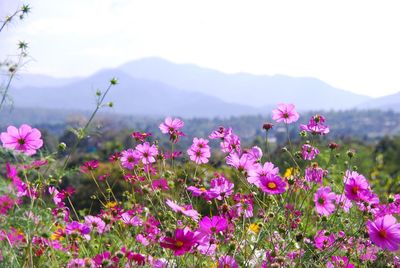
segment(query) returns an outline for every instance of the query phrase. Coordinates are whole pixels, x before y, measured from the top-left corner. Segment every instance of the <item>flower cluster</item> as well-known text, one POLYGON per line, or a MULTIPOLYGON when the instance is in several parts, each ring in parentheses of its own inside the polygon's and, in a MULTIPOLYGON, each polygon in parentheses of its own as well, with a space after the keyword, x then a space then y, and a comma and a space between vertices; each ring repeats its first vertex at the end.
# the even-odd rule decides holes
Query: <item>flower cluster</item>
MULTIPOLYGON (((230 127, 218 127, 207 138, 193 137, 193 144, 186 149, 187 155, 172 151, 168 154, 160 145, 168 141, 159 142, 152 133, 136 132, 132 134, 134 145, 103 159, 89 160, 68 171, 61 168, 64 159, 32 156, 43 146, 40 131, 27 125, 18 128, 11 126, 0 135, 3 146, 15 158, 6 160, 3 170, 4 178, 0 186, 0 263, 7 268, 15 264, 22 267, 51 265, 57 267, 316 267, 358 267, 363 266, 379 267, 390 262, 394 268, 400 265, 400 257, 395 255, 400 247, 400 194, 379 198, 369 180, 347 162, 330 164, 331 151, 318 148, 318 140, 330 132, 323 115, 316 115, 306 124, 300 125, 300 131, 320 135, 311 141, 297 141, 272 155, 258 143, 247 146, 230 127), (86 195, 91 205, 85 208, 74 200, 77 193, 86 195), (84 192, 72 188, 78 180, 82 180, 84 192), (284 161, 279 162, 273 157, 282 153, 284 161), (213 140, 219 141, 219 148, 212 148, 213 140)), ((288 128, 300 118, 293 104, 280 104, 272 113, 272 119, 288 128)), ((184 122, 179 119, 166 118, 159 126, 162 133, 168 135, 172 149, 183 135, 184 122)), ((265 130, 274 131, 272 125, 265 130)))

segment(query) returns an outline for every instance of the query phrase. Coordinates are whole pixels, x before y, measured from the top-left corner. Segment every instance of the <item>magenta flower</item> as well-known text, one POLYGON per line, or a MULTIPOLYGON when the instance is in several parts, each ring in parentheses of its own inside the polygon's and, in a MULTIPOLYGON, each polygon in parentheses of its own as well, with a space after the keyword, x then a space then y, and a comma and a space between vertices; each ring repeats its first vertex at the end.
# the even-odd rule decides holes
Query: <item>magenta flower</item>
POLYGON ((131 170, 138 164, 140 159, 139 152, 132 149, 128 149, 128 150, 123 151, 120 158, 121 164, 124 168, 131 170))
POLYGON ((183 229, 177 229, 176 228, 174 237, 166 237, 162 238, 160 242, 160 246, 164 248, 168 248, 174 251, 174 255, 177 256, 183 255, 191 250, 194 245, 196 244, 198 239, 196 235, 187 227, 183 229))
POLYGON ((153 190, 158 189, 164 190, 168 190, 169 189, 167 180, 162 178, 158 179, 152 181, 152 186, 153 190))
POLYGON ((191 160, 198 164, 204 164, 208 162, 211 155, 210 147, 208 145, 208 140, 196 138, 195 139, 194 137, 192 146, 187 150, 187 152, 191 160))
POLYGON ((391 215, 386 215, 383 217, 378 218, 373 221, 369 220, 368 219, 367 226, 368 231, 371 241, 383 249, 387 249, 391 251, 396 251, 399 249, 400 241, 400 224, 397 223, 395 218, 391 215))
POLYGON ((329 268, 355 268, 354 264, 350 263, 348 257, 346 256, 332 256, 331 261, 327 263, 326 267, 329 268))
POLYGON ((322 183, 323 177, 327 175, 328 171, 321 168, 317 166, 313 166, 311 167, 307 167, 305 171, 305 179, 310 182, 314 182, 322 185, 322 183))
POLYGON ((280 176, 275 174, 268 174, 264 177, 261 177, 259 183, 259 187, 262 191, 272 195, 281 194, 285 192, 286 190, 286 182, 282 180, 280 176))
POLYGON ((314 115, 316 116, 312 116, 307 125, 301 124, 300 127, 301 130, 312 133, 314 135, 324 135, 329 133, 329 127, 324 124, 325 122, 325 117, 324 117, 321 115, 314 115))
POLYGON ((96 265, 96 267, 119 267, 119 259, 117 256, 113 256, 112 257, 111 252, 107 251, 104 252, 96 255, 93 259, 96 265))
POLYGON ((93 171, 98 168, 99 164, 99 161, 95 160, 91 160, 86 162, 80 167, 80 172, 85 173, 89 173, 87 172, 93 171))
POLYGON ((150 164, 156 162, 155 156, 159 155, 158 154, 158 150, 156 146, 155 145, 151 145, 147 142, 145 142, 145 143, 137 145, 136 148, 135 148, 138 153, 139 158, 142 160, 143 164, 150 164))
POLYGON ((278 104, 278 108, 272 111, 272 119, 279 123, 279 122, 283 122, 286 124, 288 124, 296 122, 299 118, 299 114, 296 112, 295 107, 293 104, 278 104))
POLYGON ((95 268, 96 266, 93 260, 92 260, 88 258, 82 259, 76 258, 78 259, 72 259, 68 262, 67 267, 68 268, 75 268, 82 267, 95 268))
POLYGON ((220 177, 212 179, 210 185, 211 183, 211 188, 209 189, 209 193, 213 198, 217 198, 219 200, 223 200, 224 198, 233 194, 234 184, 223 176, 221 175, 220 177))
POLYGON ((43 145, 43 141, 41 138, 41 134, 39 130, 35 128, 32 128, 28 125, 24 124, 18 129, 12 125, 7 128, 7 132, 3 132, 0 134, 0 138, 3 144, 4 148, 12 149, 18 152, 22 152, 27 155, 30 156, 36 153, 36 150, 40 149, 43 145))
POLYGON ((347 171, 344 179, 345 183, 345 194, 347 198, 354 201, 358 201, 363 199, 368 196, 370 192, 369 189, 370 187, 368 182, 365 178, 365 177, 358 173, 354 171, 347 171))
POLYGON ((329 216, 335 209, 335 206, 333 202, 336 200, 336 194, 332 192, 330 187, 322 187, 317 190, 317 191, 314 196, 314 200, 317 212, 321 215, 329 216))
POLYGON ((140 142, 144 142, 146 138, 152 136, 152 133, 143 132, 145 133, 137 132, 133 132, 131 135, 131 137, 135 139, 136 141, 140 142))
POLYGON ((75 221, 68 223, 65 230, 66 234, 76 236, 80 235, 84 237, 86 240, 90 240, 90 234, 89 236, 90 230, 90 229, 88 225, 80 223, 76 221, 75 221))
POLYGON ((239 267, 237 263, 233 257, 227 255, 225 256, 221 256, 218 261, 218 268, 237 268, 239 267))
POLYGON ((197 221, 199 217, 199 213, 195 210, 193 209, 191 205, 181 206, 169 199, 166 202, 166 203, 173 211, 182 213, 183 214, 194 219, 196 221, 197 221))
POLYGON ((10 209, 14 206, 15 203, 16 202, 12 199, 7 195, 4 195, 0 196, 0 215, 6 215, 10 209))
POLYGON ((275 167, 273 163, 269 162, 267 162, 263 164, 265 165, 257 164, 254 167, 248 171, 248 176, 247 181, 252 184, 254 184, 259 187, 261 178, 263 178, 269 175, 276 175, 280 172, 279 171, 278 167, 275 167))
POLYGON ((315 247, 321 250, 324 250, 328 248, 334 244, 336 239, 335 240, 335 235, 332 233, 330 233, 325 230, 322 230, 318 231, 314 238, 315 247))
POLYGON ((319 150, 317 148, 313 147, 312 146, 308 144, 304 144, 302 147, 302 156, 304 160, 312 160, 319 154, 319 150))
POLYGON ((199 223, 200 230, 202 233, 209 234, 215 234, 225 230, 227 228, 228 224, 227 220, 223 217, 219 216, 214 216, 210 219, 207 215, 199 223))

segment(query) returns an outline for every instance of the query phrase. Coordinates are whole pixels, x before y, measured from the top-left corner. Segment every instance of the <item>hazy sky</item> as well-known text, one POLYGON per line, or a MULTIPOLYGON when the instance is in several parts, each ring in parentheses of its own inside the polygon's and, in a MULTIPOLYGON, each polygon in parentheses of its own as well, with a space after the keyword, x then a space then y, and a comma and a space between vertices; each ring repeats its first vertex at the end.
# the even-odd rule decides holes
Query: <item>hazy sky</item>
MULTIPOLYGON (((130 60, 151 56, 158 56, 179 63, 191 63, 227 72, 247 72, 257 74, 284 74, 292 76, 309 76, 318 78, 336 87, 372 96, 380 96, 400 91, 400 1, 338 0, 327 1, 323 0, 273 0, 244 0, 240 1, 230 0, 81 0, 26 0, 32 7, 32 12, 24 22, 16 22, 0 34, 0 59, 15 52, 15 44, 20 40, 27 40, 34 61, 26 67, 26 71, 65 77, 87 75, 105 67, 115 67, 130 60)), ((18 0, 0 0, 0 15, 11 12, 18 0)))

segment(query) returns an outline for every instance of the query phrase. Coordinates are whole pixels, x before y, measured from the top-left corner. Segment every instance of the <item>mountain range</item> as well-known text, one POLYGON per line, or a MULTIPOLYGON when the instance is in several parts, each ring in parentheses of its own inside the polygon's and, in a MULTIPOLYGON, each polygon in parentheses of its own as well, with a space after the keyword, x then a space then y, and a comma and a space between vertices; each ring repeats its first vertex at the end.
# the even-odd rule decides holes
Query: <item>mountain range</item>
POLYGON ((303 77, 299 78, 280 75, 256 75, 244 73, 228 74, 214 70, 200 67, 192 64, 176 64, 160 58, 146 58, 132 61, 113 69, 105 69, 87 77, 57 78, 42 75, 30 74, 22 74, 17 77, 10 92, 16 107, 85 110, 92 110, 95 104, 95 93, 97 89, 104 90, 112 77, 116 77, 120 83, 110 91, 107 101, 113 101, 116 113, 138 115, 151 115, 158 116, 173 115, 185 117, 224 117, 240 115, 261 114, 269 113, 277 103, 286 102, 294 103, 299 110, 341 110, 357 108, 399 109, 400 99, 400 93, 391 96, 375 99, 333 87, 322 81, 315 78, 303 77))

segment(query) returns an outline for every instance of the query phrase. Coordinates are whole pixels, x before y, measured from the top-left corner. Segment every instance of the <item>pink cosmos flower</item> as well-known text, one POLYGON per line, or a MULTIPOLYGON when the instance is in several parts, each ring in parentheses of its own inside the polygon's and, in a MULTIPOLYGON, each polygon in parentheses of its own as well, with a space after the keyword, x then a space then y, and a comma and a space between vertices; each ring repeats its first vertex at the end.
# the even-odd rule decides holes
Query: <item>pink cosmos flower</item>
POLYGON ((99 164, 99 161, 97 160, 92 160, 85 162, 80 168, 80 172, 85 173, 89 173, 87 172, 93 171, 98 168, 99 164))
POLYGON ((220 144, 221 150, 222 152, 226 153, 230 153, 233 151, 234 151, 239 154, 241 153, 241 143, 240 139, 235 133, 231 132, 230 134, 224 137, 220 144))
POLYGON ((104 233, 106 225, 104 221, 100 218, 95 216, 87 215, 89 216, 85 216, 85 224, 88 225, 91 230, 95 229, 99 234, 100 234, 104 233))
POLYGON ((262 191, 272 195, 281 194, 285 192, 286 190, 286 182, 281 179, 281 177, 275 174, 268 174, 267 176, 263 177, 260 178, 259 183, 259 187, 262 191))
POLYGON ((135 139, 136 141, 140 142, 144 142, 146 138, 152 136, 152 133, 148 133, 144 132, 145 133, 137 132, 133 132, 131 135, 131 137, 135 139))
POLYGON ((218 177, 211 180, 210 185, 211 183, 211 188, 209 189, 210 195, 219 200, 223 200, 224 198, 233 194, 234 184, 223 176, 222 175, 218 177))
POLYGON ((329 216, 335 209, 334 200, 336 200, 336 194, 332 192, 330 187, 322 187, 317 190, 317 191, 314 196, 314 200, 317 212, 321 215, 329 216))
POLYGON ((121 220, 127 225, 135 226, 139 226, 142 225, 142 221, 138 216, 134 215, 133 211, 128 211, 121 214, 121 220))
POLYGON ((226 158, 226 164, 235 167, 239 172, 247 171, 253 168, 255 164, 255 160, 247 154, 243 154, 240 156, 235 152, 231 152, 226 158))
POLYGON ((310 182, 314 182, 322 185, 322 183, 323 177, 327 175, 328 173, 328 171, 321 168, 317 166, 313 166, 311 167, 307 167, 305 171, 305 179, 310 182))
POLYGON ((218 261, 218 268, 237 268, 239 267, 237 263, 233 257, 227 255, 225 256, 221 256, 218 261))
POLYGON ((345 177, 344 176, 345 186, 345 194, 347 198, 354 201, 358 201, 363 199, 365 197, 370 193, 369 189, 370 187, 368 182, 365 178, 365 177, 358 173, 354 171, 347 171, 345 177))
POLYGON ((232 133, 232 129, 230 128, 226 129, 222 126, 221 125, 218 129, 213 131, 209 136, 210 139, 219 139, 223 140, 224 138, 232 133))
POLYGON ((166 202, 166 203, 173 211, 182 213, 183 214, 194 219, 196 222, 199 218, 199 214, 197 211, 193 209, 191 205, 181 206, 169 199, 166 202))
POLYGON ((347 214, 352 206, 352 202, 343 194, 341 195, 336 195, 336 200, 335 200, 337 205, 343 209, 347 214))
POLYGON ((208 145, 208 140, 196 138, 195 139, 194 137, 192 146, 187 150, 187 152, 191 160, 198 164, 204 164, 208 162, 211 155, 210 147, 208 145))
POLYGON ((296 122, 299 118, 299 114, 296 112, 295 107, 293 104, 278 104, 278 108, 272 111, 272 119, 279 123, 279 122, 283 122, 286 124, 288 124, 296 122))
POLYGON ((150 164, 156 162, 155 156, 159 155, 158 154, 158 150, 156 146, 154 144, 150 146, 151 145, 147 142, 145 142, 145 143, 137 145, 136 148, 135 148, 138 153, 139 159, 140 157, 144 165, 145 164, 150 164))
POLYGON ((183 229, 177 229, 176 228, 174 237, 166 237, 162 238, 160 242, 160 246, 164 248, 168 248, 174 251, 174 255, 177 256, 183 255, 191 250, 193 246, 197 243, 198 239, 198 237, 187 227, 183 229))
POLYGON ((302 156, 304 160, 312 160, 319 154, 319 150, 317 148, 313 147, 312 146, 308 144, 304 144, 302 147, 302 156))
POLYGON ((383 217, 378 218, 373 221, 369 220, 368 219, 367 226, 368 231, 371 241, 375 243, 375 244, 383 249, 387 249, 391 251, 398 251, 400 244, 400 224, 397 223, 395 218, 391 215, 386 215, 383 217))
POLYGON ((201 197, 206 200, 212 200, 212 199, 217 197, 219 194, 210 191, 205 188, 198 188, 194 186, 191 186, 187 187, 187 190, 191 192, 193 196, 197 196, 201 197))
POLYGON ((128 150, 123 151, 120 158, 121 164, 124 168, 131 170, 135 167, 134 166, 138 164, 140 159, 139 152, 132 149, 128 149, 128 150))
POLYGON ((175 143, 178 141, 180 136, 184 136, 185 134, 181 131, 179 130, 184 127, 184 122, 181 120, 176 118, 174 119, 170 118, 172 117, 167 117, 164 122, 159 125, 159 127, 162 133, 171 135, 170 136, 170 140, 175 143))
POLYGON ((329 234, 326 230, 321 230, 317 232, 314 238, 315 247, 321 250, 325 250, 325 249, 330 247, 331 246, 335 243, 335 235, 332 233, 329 234))
POLYGON ((237 194, 235 194, 233 198, 235 202, 237 202, 235 206, 233 208, 238 217, 241 217, 242 215, 246 218, 250 218, 253 217, 253 194, 243 195, 239 193, 237 194))
POLYGON ((30 156, 36 153, 36 150, 40 149, 43 145, 43 141, 41 138, 41 134, 39 130, 35 128, 32 128, 28 125, 24 124, 18 129, 12 125, 7 128, 7 132, 3 132, 0 134, 0 138, 3 144, 4 148, 12 149, 18 152, 22 152, 27 155, 30 156))
POLYGON ((85 224, 80 223, 76 221, 74 221, 67 224, 65 230, 66 234, 71 235, 82 235, 86 240, 90 240, 90 234, 89 236, 90 231, 90 227, 85 224))
POLYGON ((76 258, 78 259, 72 259, 68 262, 67 267, 68 268, 76 268, 80 267, 85 268, 83 267, 92 268, 96 268, 94 261, 88 258, 82 259, 76 258))
POLYGON ((113 256, 112 257, 111 252, 107 251, 104 252, 96 255, 93 259, 96 265, 96 267, 119 267, 119 259, 117 256, 113 256))
POLYGON ((197 244, 196 246, 196 250, 201 254, 209 256, 214 256, 216 252, 217 246, 215 242, 215 238, 213 236, 209 235, 204 235, 203 233, 199 232, 195 232, 195 234, 198 238, 197 244))
POLYGON ((350 263, 348 257, 344 256, 332 256, 331 260, 333 261, 327 263, 326 267, 329 268, 355 268, 354 264, 350 263))
POLYGON ((3 195, 1 196, 0 197, 0 214, 5 215, 7 214, 10 209, 14 206, 15 202, 13 199, 12 199, 7 195, 3 195))
POLYGON ((274 166, 274 164, 270 162, 267 162, 263 164, 265 165, 257 164, 254 167, 248 171, 248 176, 247 181, 252 184, 254 184, 259 187, 260 183, 260 179, 269 175, 277 175, 279 172, 279 168, 274 166))
POLYGON ((253 146, 250 150, 246 152, 248 156, 252 159, 253 159, 254 162, 260 161, 263 155, 262 149, 257 146, 253 146))
POLYGON ((325 122, 325 117, 321 115, 314 115, 316 116, 312 116, 308 124, 307 125, 301 124, 300 127, 301 130, 312 133, 314 135, 324 135, 329 133, 329 127, 324 124, 325 122))
POLYGON ((171 117, 167 117, 164 122, 159 125, 159 127, 162 133, 166 134, 170 134, 175 132, 179 130, 184 127, 184 122, 181 120, 177 118, 173 119, 171 117))
POLYGON ((152 188, 155 189, 167 190, 169 189, 167 180, 162 178, 154 180, 152 182, 152 188))
POLYGON ((202 233, 209 234, 215 234, 225 230, 227 228, 228 224, 227 220, 223 217, 219 216, 214 216, 210 219, 207 215, 199 223, 200 230, 202 233))

